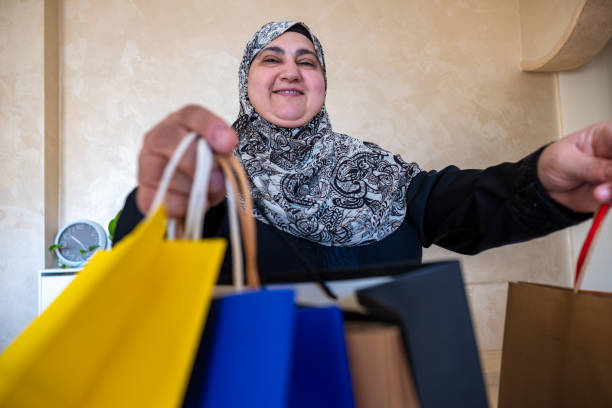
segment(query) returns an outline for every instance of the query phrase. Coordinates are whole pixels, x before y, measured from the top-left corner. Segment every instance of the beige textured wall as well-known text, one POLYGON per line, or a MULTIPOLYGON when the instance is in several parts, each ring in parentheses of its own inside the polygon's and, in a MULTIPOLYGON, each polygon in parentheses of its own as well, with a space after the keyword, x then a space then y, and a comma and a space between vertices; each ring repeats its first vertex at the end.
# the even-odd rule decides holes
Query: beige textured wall
POLYGON ((24 1, 2 0, 0 4, 0 146, 0 247, 0 350, 25 327, 37 312, 37 270, 44 268, 43 169, 43 2, 39 0, 24 1))
MULTIPOLYGON (((441 168, 450 163, 466 167, 480 167, 506 160, 515 160, 559 136, 556 77, 551 74, 524 74, 518 68, 520 53, 518 1, 488 0, 343 1, 310 0, 289 2, 277 0, 211 2, 179 0, 172 3, 157 1, 114 1, 73 0, 64 2, 61 18, 62 36, 61 53, 60 224, 83 217, 106 223, 121 206, 126 193, 135 185, 136 157, 143 133, 172 110, 190 102, 208 106, 230 122, 238 113, 236 72, 243 48, 251 34, 270 19, 296 19, 306 21, 320 38, 326 51, 329 86, 327 104, 335 130, 379 143, 427 169, 441 168)), ((554 282, 568 275, 567 234, 560 233, 531 243, 493 250, 475 257, 461 257, 475 316, 478 339, 482 350, 500 349, 507 279, 518 279, 554 282)), ((425 258, 456 257, 442 249, 427 250, 425 258)))
MULTIPOLYGON (((575 131, 594 123, 606 120, 612 120, 612 42, 609 42, 605 49, 586 65, 577 69, 560 73, 560 95, 564 130, 568 133, 575 131)), ((612 263, 612 254, 606 248, 612 240, 612 217, 608 216, 594 248, 592 254, 583 283, 583 288, 602 291, 612 291, 612 276, 609 271, 612 263)), ((572 255, 572 265, 574 265, 591 223, 584 223, 571 229, 572 255)))

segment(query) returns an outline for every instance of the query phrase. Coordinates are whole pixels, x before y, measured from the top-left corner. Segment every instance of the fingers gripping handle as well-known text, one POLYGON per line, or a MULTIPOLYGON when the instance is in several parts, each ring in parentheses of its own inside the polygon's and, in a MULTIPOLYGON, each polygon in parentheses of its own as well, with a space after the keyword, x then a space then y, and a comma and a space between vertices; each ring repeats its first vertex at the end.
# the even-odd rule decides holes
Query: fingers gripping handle
MULTIPOLYGON (((248 181, 240 163, 234 156, 214 156, 204 140, 199 137, 196 149, 196 167, 186 216, 184 233, 182 238, 190 240, 200 240, 202 233, 208 189, 214 159, 218 162, 225 176, 225 180, 228 197, 228 209, 230 216, 230 236, 232 249, 233 278, 236 289, 241 290, 244 279, 242 250, 239 231, 242 231, 243 244, 246 256, 247 282, 248 287, 256 287, 260 286, 256 257, 257 249, 255 223, 253 216, 253 206, 250 194, 248 181)), ((193 141, 199 136, 193 131, 181 141, 170 159, 164 171, 157 191, 147 217, 155 213, 164 200, 171 180, 181 159, 193 141)), ((168 230, 169 239, 172 234, 174 220, 169 220, 168 230)))
MULTIPOLYGON (((213 156, 209 147, 200 139, 197 145, 197 156, 195 173, 191 188, 185 223, 185 229, 183 234, 180 238, 191 240, 195 240, 200 239, 202 232, 202 228, 204 217, 204 209, 206 204, 207 192, 213 161, 213 156)), ((174 152, 165 168, 157 191, 147 215, 149 217, 156 212, 163 202, 166 196, 171 181, 182 158, 193 141, 199 138, 195 132, 191 132, 184 138, 180 142, 174 152)), ((168 239, 175 239, 176 224, 176 220, 170 219, 168 222, 168 239)))

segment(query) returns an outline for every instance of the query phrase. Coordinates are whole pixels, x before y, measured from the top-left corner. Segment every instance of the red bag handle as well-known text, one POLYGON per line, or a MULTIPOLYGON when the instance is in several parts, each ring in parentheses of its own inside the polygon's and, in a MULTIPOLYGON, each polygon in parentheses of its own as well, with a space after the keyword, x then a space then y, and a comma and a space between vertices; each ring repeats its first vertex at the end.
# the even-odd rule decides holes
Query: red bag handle
POLYGON ((582 246, 577 262, 574 283, 574 290, 576 293, 579 289, 583 276, 582 270, 586 261, 588 253, 596 234, 598 231, 609 209, 610 205, 609 202, 601 205, 597 211, 586 238, 582 246))

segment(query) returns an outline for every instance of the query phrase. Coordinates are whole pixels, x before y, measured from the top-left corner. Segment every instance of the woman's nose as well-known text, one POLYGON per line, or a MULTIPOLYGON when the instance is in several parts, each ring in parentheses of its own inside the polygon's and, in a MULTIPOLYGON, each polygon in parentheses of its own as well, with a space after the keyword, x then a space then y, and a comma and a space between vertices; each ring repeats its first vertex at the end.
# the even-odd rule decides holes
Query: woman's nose
POLYGON ((283 69, 281 73, 281 79, 283 79, 291 82, 299 80, 301 76, 298 65, 296 63, 292 62, 287 62, 287 63, 283 65, 283 69))

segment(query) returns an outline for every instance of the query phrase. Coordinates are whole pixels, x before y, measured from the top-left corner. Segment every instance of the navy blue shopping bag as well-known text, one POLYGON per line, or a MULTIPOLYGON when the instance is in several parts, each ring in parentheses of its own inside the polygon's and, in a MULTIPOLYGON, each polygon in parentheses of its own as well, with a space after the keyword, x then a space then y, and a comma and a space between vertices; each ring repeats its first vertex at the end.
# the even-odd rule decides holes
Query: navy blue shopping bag
POLYGON ((297 308, 294 303, 294 292, 290 290, 260 290, 226 296, 213 300, 184 401, 184 407, 216 408, 233 407, 264 407, 268 408, 305 407, 340 407, 353 408, 354 404, 344 337, 342 312, 336 307, 310 308, 297 308))
POLYGON ((344 320, 342 311, 336 306, 328 307, 312 307, 298 308, 297 323, 295 334, 293 360, 289 398, 287 406, 293 408, 330 407, 354 407, 354 401, 344 334, 344 320))

